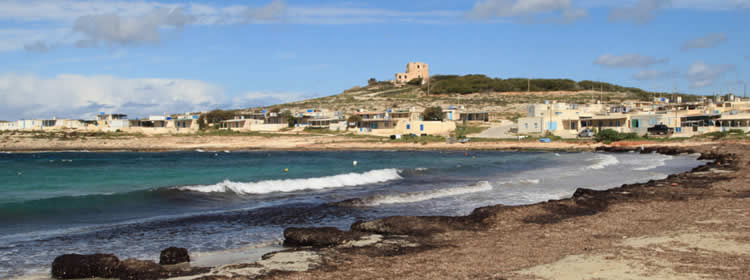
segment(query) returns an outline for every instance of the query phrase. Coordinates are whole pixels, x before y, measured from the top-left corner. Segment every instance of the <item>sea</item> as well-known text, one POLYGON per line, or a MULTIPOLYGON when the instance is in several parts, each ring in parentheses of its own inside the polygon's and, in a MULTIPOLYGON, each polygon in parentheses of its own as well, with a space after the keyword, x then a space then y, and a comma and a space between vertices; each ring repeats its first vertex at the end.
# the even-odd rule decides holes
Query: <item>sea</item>
POLYGON ((478 207, 500 204, 520 205, 570 197, 577 188, 606 189, 626 184, 664 178, 671 174, 687 171, 704 163, 694 155, 668 156, 659 154, 570 152, 436 151, 356 151, 316 152, 198 151, 145 153, 127 152, 115 153, 64 152, 44 153, 0 153, 0 279, 49 274, 50 266, 55 257, 63 254, 113 253, 122 259, 133 258, 157 260, 162 249, 173 246, 188 248, 198 264, 216 264, 216 256, 225 256, 219 262, 240 262, 268 250, 280 248, 285 227, 331 226, 346 229, 355 221, 398 215, 466 215, 478 207))

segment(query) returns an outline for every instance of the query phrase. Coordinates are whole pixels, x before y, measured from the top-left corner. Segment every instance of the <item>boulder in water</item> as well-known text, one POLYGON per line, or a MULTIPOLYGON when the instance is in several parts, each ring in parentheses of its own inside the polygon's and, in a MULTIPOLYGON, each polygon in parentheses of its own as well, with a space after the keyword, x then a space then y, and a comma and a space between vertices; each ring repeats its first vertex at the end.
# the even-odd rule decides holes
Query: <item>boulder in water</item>
POLYGON ((90 278, 96 277, 103 278, 112 278, 120 263, 119 259, 115 256, 110 254, 97 254, 91 255, 67 254, 59 256, 53 261, 51 275, 57 279, 67 279, 90 278))
POLYGON ((181 263, 190 262, 190 256, 189 258, 188 250, 184 248, 171 247, 161 251, 159 265, 172 265, 181 263))

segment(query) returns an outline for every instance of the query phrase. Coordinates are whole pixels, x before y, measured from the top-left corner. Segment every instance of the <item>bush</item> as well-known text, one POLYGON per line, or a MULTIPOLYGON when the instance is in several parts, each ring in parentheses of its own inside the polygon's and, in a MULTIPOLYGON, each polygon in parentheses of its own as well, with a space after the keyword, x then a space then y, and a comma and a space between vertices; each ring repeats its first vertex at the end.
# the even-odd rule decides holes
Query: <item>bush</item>
POLYGON ((217 124, 222 121, 226 120, 230 120, 234 118, 234 112, 230 111, 219 110, 215 110, 201 115, 198 120, 200 129, 207 129, 211 125, 217 124))
POLYGON ((635 140, 640 138, 636 133, 621 133, 611 129, 604 129, 596 133, 595 140, 599 142, 610 143, 625 140, 635 140))
POLYGON ((444 116, 444 114, 441 107, 437 106, 433 106, 435 107, 429 107, 424 110, 422 114, 424 120, 427 121, 442 121, 444 116))
POLYGON ((423 82, 423 79, 421 78, 416 78, 407 82, 408 85, 419 86, 421 86, 423 82))

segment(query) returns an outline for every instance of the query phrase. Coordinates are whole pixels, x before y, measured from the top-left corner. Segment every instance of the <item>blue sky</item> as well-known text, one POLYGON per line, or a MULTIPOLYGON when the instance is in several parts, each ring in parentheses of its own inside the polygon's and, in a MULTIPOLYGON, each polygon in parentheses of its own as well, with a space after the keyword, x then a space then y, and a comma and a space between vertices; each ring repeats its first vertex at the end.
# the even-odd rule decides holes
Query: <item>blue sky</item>
POLYGON ((429 62, 432 74, 485 74, 496 77, 562 78, 600 80, 644 89, 709 94, 734 88, 741 93, 750 63, 750 0, 655 0, 609 1, 586 0, 342 1, 272 0, 254 1, 144 1, 8 0, 0 2, 0 103, 0 119, 67 117, 91 117, 98 111, 119 111, 135 116, 270 104, 338 93, 353 86, 365 84, 370 77, 388 81, 410 61, 429 62))

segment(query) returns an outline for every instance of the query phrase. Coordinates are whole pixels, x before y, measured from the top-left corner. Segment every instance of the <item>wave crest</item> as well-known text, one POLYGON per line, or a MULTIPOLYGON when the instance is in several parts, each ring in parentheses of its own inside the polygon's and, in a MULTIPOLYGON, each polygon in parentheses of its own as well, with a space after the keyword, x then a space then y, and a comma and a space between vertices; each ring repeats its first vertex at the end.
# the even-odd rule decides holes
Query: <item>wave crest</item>
POLYGON ((420 192, 404 193, 389 195, 378 195, 365 198, 360 198, 347 200, 335 203, 332 205, 347 207, 371 207, 386 204, 397 204, 412 203, 434 199, 461 195, 489 191, 493 189, 492 185, 486 181, 482 181, 471 185, 459 187, 426 191, 420 192))
POLYGON ((278 192, 290 192, 302 190, 315 190, 363 185, 402 179, 398 169, 379 169, 361 173, 350 173, 324 177, 258 181, 260 182, 235 182, 227 180, 213 185, 206 185, 177 187, 177 190, 210 193, 227 192, 231 192, 239 194, 264 194, 278 192))
POLYGON ((608 166, 615 165, 620 163, 618 159, 615 156, 607 154, 603 154, 605 155, 599 155, 595 158, 591 160, 597 162, 585 168, 587 169, 591 169, 598 170, 603 169, 608 166))

